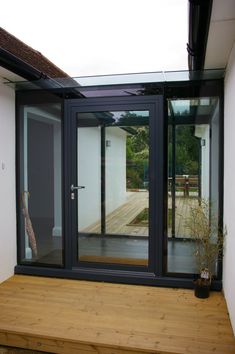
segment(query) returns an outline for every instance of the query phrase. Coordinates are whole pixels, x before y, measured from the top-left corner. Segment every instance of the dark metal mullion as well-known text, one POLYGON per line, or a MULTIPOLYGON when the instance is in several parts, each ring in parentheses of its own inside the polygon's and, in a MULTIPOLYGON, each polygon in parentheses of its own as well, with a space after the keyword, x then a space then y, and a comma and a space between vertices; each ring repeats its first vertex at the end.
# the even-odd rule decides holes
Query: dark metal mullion
POLYGON ((176 203, 175 198, 176 200, 176 195, 175 180, 176 182, 175 174, 176 170, 175 166, 176 162, 176 126, 173 118, 172 131, 172 184, 171 188, 172 200, 172 238, 175 238, 175 211, 176 203))
POLYGON ((175 210, 176 204, 175 200, 176 196, 175 195, 176 191, 175 184, 176 179, 175 177, 175 173, 176 167, 175 169, 176 159, 176 121, 171 101, 169 101, 169 107, 172 118, 171 122, 172 128, 172 181, 171 186, 172 206, 172 231, 172 238, 175 238, 175 210))
POLYGON ((105 144, 105 138, 106 134, 105 130, 105 126, 101 126, 101 234, 104 235, 105 235, 106 231, 106 195, 105 191, 106 185, 106 180, 105 175, 106 171, 106 167, 105 144))
POLYGON ((201 196, 201 187, 202 183, 201 179, 202 175, 201 177, 202 172, 201 165, 202 161, 201 157, 202 151, 202 145, 201 147, 202 140, 200 137, 198 140, 199 149, 198 147, 199 152, 198 163, 198 177, 199 175, 198 182, 198 199, 200 204, 201 196))
POLYGON ((152 192, 152 196, 149 197, 152 202, 152 216, 151 214, 152 222, 152 235, 150 235, 150 246, 149 244, 152 259, 154 262, 155 267, 154 271, 157 277, 161 277, 163 272, 163 252, 164 218, 164 192, 163 188, 164 180, 164 168, 159 167, 164 165, 164 156, 163 152, 164 148, 164 130, 163 101, 163 97, 158 97, 153 109, 153 117, 151 126, 152 138, 152 147, 154 148, 153 161, 152 192), (151 252, 151 247, 153 249, 151 252))
POLYGON ((157 127, 156 120, 156 113, 154 109, 149 110, 149 227, 148 232, 149 230, 148 249, 148 262, 150 267, 150 271, 159 272, 159 267, 156 265, 159 260, 157 256, 157 251, 159 248, 157 244, 157 226, 156 224, 157 218, 155 218, 156 208, 156 204, 157 198, 156 193, 157 184, 156 177, 157 163, 155 154, 157 153, 156 145, 157 139, 155 139, 155 131, 157 130, 156 125, 157 127))
POLYGON ((73 182, 76 181, 77 175, 77 158, 76 151, 78 150, 73 148, 78 145, 77 144, 76 113, 72 111, 69 105, 65 101, 65 109, 64 130, 63 136, 64 140, 63 158, 64 178, 64 191, 63 195, 64 207, 64 235, 65 233, 64 242, 64 253, 65 269, 72 269, 74 264, 74 260, 77 259, 78 252, 77 241, 78 234, 77 233, 77 219, 76 221, 77 210, 76 199, 71 200, 71 194, 70 187, 73 182))
MULTIPOLYGON (((219 142, 218 140, 219 148, 219 158, 218 175, 219 173, 218 180, 219 199, 218 203, 219 211, 218 209, 219 221, 219 226, 223 231, 224 223, 223 217, 224 205, 224 198, 223 200, 224 192, 224 182, 223 184, 224 178, 224 121, 223 117, 224 107, 224 97, 223 86, 221 86, 221 91, 219 97, 219 142)), ((217 278, 221 279, 222 278, 223 266, 223 250, 221 253, 221 257, 219 257, 218 263, 217 278)))

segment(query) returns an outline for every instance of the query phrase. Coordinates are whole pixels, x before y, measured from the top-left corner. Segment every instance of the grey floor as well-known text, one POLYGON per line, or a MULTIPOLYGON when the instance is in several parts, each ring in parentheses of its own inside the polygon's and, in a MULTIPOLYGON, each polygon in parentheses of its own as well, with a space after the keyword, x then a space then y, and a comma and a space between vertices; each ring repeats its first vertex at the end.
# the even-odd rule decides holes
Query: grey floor
MULTIPOLYGON (((108 257, 121 258, 148 259, 148 238, 130 237, 106 236, 107 237, 93 236, 83 236, 85 235, 79 237, 79 257, 90 256, 95 256, 108 257)), ((176 240, 172 239, 168 241, 168 272, 191 273, 196 273, 196 268, 193 257, 194 243, 190 241, 176 240)))

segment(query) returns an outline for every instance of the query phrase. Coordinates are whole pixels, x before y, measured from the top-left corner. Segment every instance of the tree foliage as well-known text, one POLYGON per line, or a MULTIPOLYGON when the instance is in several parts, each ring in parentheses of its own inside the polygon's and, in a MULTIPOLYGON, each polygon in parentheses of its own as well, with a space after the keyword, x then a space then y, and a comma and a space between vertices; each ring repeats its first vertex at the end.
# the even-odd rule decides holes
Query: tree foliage
MULTIPOLYGON (((119 119, 118 125, 128 127, 132 130, 127 134, 126 148, 127 170, 127 188, 145 188, 148 184, 149 151, 149 132, 148 117, 142 117, 132 112, 125 112, 119 119)), ((186 125, 178 125, 176 128, 175 153, 175 175, 198 175, 200 152, 199 139, 194 134, 194 126, 186 125)), ((169 126, 168 145, 168 163, 169 169, 171 169, 173 160, 172 157, 172 126, 169 126)), ((169 175, 171 175, 170 170, 169 171, 169 175)))
MULTIPOLYGON (((194 126, 183 125, 181 126, 176 126, 175 152, 176 157, 175 158, 175 171, 176 175, 197 175, 199 167, 199 159, 200 155, 199 140, 194 135, 194 126)), ((168 146, 168 162, 169 168, 172 168, 172 126, 169 131, 168 146)))
MULTIPOLYGON (((143 120, 136 113, 127 112, 120 117, 119 124, 123 124, 126 126, 131 127, 131 132, 129 132, 127 136, 126 147, 127 171, 127 187, 131 189, 136 188, 143 188, 147 186, 148 180, 149 149, 149 129, 148 125, 140 125, 143 124, 143 120)), ((145 120, 148 119, 146 116, 145 120)))

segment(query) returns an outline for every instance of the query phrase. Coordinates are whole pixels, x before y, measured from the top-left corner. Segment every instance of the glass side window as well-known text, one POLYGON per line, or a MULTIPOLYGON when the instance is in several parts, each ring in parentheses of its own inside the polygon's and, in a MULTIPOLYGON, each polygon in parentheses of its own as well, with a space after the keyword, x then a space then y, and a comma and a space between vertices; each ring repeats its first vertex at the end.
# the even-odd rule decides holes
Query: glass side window
MULTIPOLYGON (((167 271, 171 273, 198 273, 196 258, 193 255, 195 251, 196 240, 191 236, 189 231, 186 226, 186 220, 189 216, 192 208, 199 206, 204 201, 213 205, 213 213, 218 214, 219 166, 219 100, 215 97, 205 97, 203 98, 172 100, 168 100, 168 198, 167 221, 167 242, 168 248, 167 267, 167 271)), ((216 261, 214 272, 216 273, 216 261)))
POLYGON ((58 102, 51 104, 43 104, 23 106, 20 127, 22 139, 20 153, 20 198, 19 205, 20 227, 20 232, 22 248, 21 261, 28 263, 37 263, 57 265, 62 265, 62 250, 63 246, 62 237, 61 183, 61 106, 58 102))
POLYGON ((77 200, 78 218, 78 259, 81 261, 100 262, 139 265, 148 265, 149 207, 148 177, 149 161, 149 111, 116 111, 109 112, 77 113, 77 147, 78 165, 77 178, 79 187, 77 200))

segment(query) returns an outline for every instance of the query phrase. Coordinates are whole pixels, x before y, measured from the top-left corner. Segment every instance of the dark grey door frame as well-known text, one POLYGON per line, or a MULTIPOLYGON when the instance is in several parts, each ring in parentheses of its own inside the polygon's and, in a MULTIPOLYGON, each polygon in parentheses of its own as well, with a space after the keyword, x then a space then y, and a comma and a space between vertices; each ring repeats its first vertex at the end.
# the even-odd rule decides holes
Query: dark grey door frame
POLYGON ((96 274, 105 280, 113 276, 124 277, 140 277, 153 278, 161 276, 163 271, 162 267, 163 259, 163 245, 164 195, 164 169, 163 165, 164 147, 163 96, 137 96, 137 97, 74 99, 66 100, 65 107, 65 118, 64 136, 65 154, 64 158, 65 164, 65 173, 64 177, 65 183, 64 197, 65 203, 65 267, 75 270, 83 275, 86 279, 97 279, 96 274), (149 267, 140 266, 101 264, 77 261, 77 201, 71 199, 71 192, 70 188, 72 184, 76 185, 77 181, 77 135, 76 114, 84 112, 127 111, 130 110, 148 110, 150 115, 149 126, 150 133, 149 182, 149 202, 150 216, 149 229, 150 233, 149 240, 149 267))

